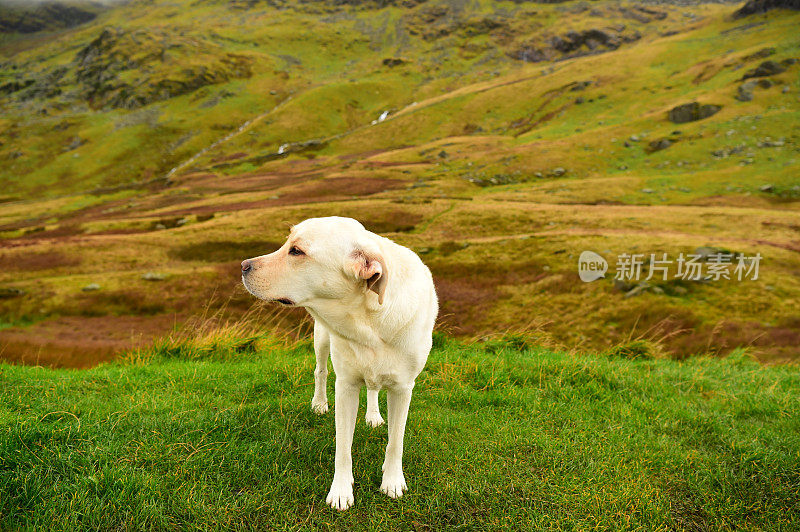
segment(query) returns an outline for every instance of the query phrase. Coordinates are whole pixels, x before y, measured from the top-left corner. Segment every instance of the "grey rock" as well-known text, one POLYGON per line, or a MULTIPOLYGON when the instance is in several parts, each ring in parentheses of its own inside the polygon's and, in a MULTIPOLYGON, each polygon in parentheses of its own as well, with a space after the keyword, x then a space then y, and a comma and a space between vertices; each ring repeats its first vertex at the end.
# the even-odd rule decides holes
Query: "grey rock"
POLYGON ((384 58, 382 62, 383 65, 391 68, 397 66, 402 65, 406 63, 406 60, 399 58, 389 57, 391 58, 384 58))
POLYGON ((786 144, 784 138, 773 141, 768 136, 767 138, 757 144, 759 148, 782 147, 786 144))
POLYGON ((736 98, 737 100, 745 102, 753 100, 753 91, 758 85, 758 81, 751 80, 744 83, 738 87, 736 98))
POLYGON ((762 62, 758 67, 746 72, 741 79, 744 80, 750 78, 765 77, 785 72, 786 67, 781 64, 771 60, 762 62))
POLYGON ((629 298, 637 296, 646 291, 650 288, 650 284, 645 281, 641 282, 632 289, 624 294, 624 298, 629 298))
POLYGON ((550 171, 550 175, 556 177, 560 177, 564 175, 565 175, 566 171, 563 167, 556 167, 550 171))
POLYGON ((626 293, 630 291, 634 286, 634 285, 621 280, 614 277, 613 282, 613 288, 621 292, 625 292, 626 293))
POLYGON ((24 290, 16 288, 0 287, 0 299, 6 299, 24 296, 26 293, 24 290))
POLYGON ((165 280, 167 276, 165 274, 152 272, 148 272, 144 274, 140 277, 144 280, 149 281, 161 281, 165 280))
POLYGON ((674 123, 683 123, 695 121, 707 118, 717 113, 722 107, 718 105, 706 104, 702 105, 697 102, 691 102, 689 103, 680 105, 675 107, 668 112, 668 119, 674 123))
POLYGON ((670 147, 672 145, 672 141, 667 138, 662 138, 650 142, 646 151, 650 153, 663 150, 670 147))
POLYGON ((699 256, 699 261, 707 262, 709 258, 713 255, 720 254, 726 254, 731 252, 724 249, 710 246, 702 246, 695 249, 694 254, 699 256))
POLYGON ((759 187, 759 191, 767 193, 770 193, 774 191, 774 185, 770 184, 766 184, 759 187))

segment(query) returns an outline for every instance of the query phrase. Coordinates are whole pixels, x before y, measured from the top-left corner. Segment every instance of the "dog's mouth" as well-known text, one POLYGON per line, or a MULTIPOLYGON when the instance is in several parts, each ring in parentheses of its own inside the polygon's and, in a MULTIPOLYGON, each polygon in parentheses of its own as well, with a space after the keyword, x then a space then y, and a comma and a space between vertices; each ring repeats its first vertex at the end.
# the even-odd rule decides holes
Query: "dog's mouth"
POLYGON ((272 300, 272 301, 280 304, 286 306, 294 306, 294 302, 292 300, 285 298, 280 298, 272 300))

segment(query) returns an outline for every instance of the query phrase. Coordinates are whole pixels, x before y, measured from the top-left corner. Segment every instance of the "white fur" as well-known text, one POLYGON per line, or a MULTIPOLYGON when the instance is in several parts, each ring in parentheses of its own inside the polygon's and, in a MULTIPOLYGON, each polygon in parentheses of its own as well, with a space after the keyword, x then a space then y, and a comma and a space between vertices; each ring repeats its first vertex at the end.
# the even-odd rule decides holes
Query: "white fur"
POLYGON ((361 386, 366 385, 368 402, 366 420, 372 427, 383 423, 378 407, 378 390, 387 389, 389 435, 384 462, 381 490, 392 498, 400 497, 407 488, 402 468, 403 438, 414 381, 425 365, 431 347, 433 326, 438 312, 438 304, 430 271, 412 251, 365 229, 358 221, 349 218, 329 217, 308 219, 293 227, 286 243, 276 252, 244 261, 252 269, 243 275, 243 283, 254 296, 268 300, 289 300, 293 306, 303 306, 314 319, 314 341, 316 358, 315 385, 312 409, 321 415, 328 410, 326 391, 328 350, 336 376, 335 396, 336 453, 334 478, 326 501, 334 509, 345 510, 354 503, 351 448, 361 386), (304 255, 289 254, 299 249, 304 255))

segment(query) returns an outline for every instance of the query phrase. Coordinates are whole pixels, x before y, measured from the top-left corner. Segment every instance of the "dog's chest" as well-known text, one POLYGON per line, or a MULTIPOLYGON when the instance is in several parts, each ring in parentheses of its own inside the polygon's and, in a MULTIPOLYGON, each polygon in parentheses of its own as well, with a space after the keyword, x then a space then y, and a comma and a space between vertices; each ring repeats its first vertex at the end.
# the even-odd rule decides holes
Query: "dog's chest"
POLYGON ((343 339, 342 341, 332 343, 331 356, 334 368, 337 374, 343 373, 354 379, 363 380, 369 389, 389 388, 407 380, 404 376, 402 358, 400 354, 391 349, 375 349, 357 345, 343 339))

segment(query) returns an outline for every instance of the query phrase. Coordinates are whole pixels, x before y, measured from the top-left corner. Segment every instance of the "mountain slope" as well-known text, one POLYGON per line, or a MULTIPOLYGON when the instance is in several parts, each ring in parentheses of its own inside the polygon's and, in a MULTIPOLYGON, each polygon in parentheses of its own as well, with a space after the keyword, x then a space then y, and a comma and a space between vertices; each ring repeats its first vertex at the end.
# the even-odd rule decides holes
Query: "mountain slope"
MULTIPOLYGON (((315 215, 346 214, 420 252, 433 270, 442 302, 442 327, 459 335, 482 335, 508 329, 538 331, 567 345, 599 348, 640 334, 663 343, 676 357, 749 345, 766 360, 794 360, 800 340, 800 240, 797 213, 800 184, 797 180, 800 50, 794 31, 800 13, 780 9, 736 19, 733 4, 472 2, 431 0, 419 3, 180 3, 126 4, 106 11, 93 21, 39 42, 20 36, 3 46, 0 166, 7 203, 0 204, 0 285, 8 296, 0 300, 0 319, 11 328, 0 332, 8 358, 31 361, 50 351, 52 364, 86 350, 101 359, 131 342, 131 328, 148 337, 208 306, 211 298, 231 299, 224 312, 243 313, 254 302, 238 288, 238 261, 277 248, 289 224, 315 215), (616 256, 632 253, 676 257, 709 248, 739 257, 763 256, 759 280, 663 280, 613 282, 616 256), (577 278, 577 260, 583 250, 598 252, 610 262, 607 279, 587 284, 577 278), (117 332, 91 341, 73 333, 80 316, 96 318, 117 332), (160 283, 141 279, 148 271, 166 275, 160 283)), ((290 314, 284 323, 298 324, 301 314, 290 314)))

